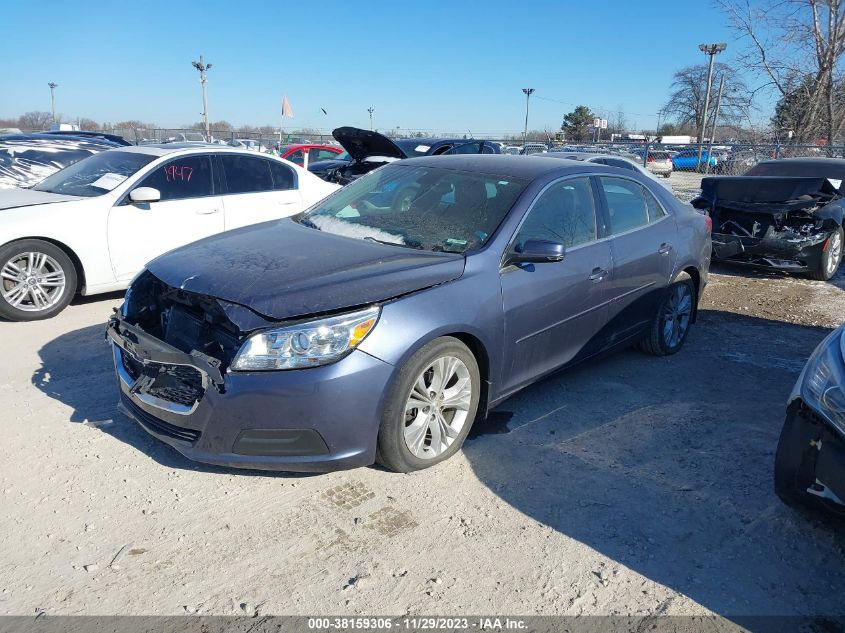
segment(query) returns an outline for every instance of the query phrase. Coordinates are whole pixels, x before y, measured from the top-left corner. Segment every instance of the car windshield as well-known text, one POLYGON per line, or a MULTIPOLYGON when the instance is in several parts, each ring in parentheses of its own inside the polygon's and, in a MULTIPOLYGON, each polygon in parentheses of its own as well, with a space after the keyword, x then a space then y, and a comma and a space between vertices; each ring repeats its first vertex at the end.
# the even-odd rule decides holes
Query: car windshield
POLYGON ((34 187, 37 191, 76 196, 93 197, 105 194, 113 189, 144 166, 156 159, 155 155, 114 150, 110 150, 91 156, 53 174, 34 187))
POLYGON ((431 145, 423 140, 417 139, 400 139, 393 142, 409 157, 418 157, 427 155, 431 148, 431 145))
POLYGON ((480 248, 490 238, 527 185, 525 181, 508 177, 428 167, 419 167, 391 164, 361 177, 297 217, 297 221, 306 226, 339 235, 412 248, 436 251, 463 252, 480 248))

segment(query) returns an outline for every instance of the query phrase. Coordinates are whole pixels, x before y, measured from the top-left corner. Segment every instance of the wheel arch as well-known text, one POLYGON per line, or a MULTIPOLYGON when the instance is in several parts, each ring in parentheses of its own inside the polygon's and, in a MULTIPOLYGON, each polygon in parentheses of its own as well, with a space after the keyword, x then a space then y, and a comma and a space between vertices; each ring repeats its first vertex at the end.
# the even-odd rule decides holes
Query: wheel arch
POLYGON ((702 282, 702 278, 698 269, 692 265, 687 265, 687 266, 677 271, 672 280, 672 284, 686 276, 691 279, 693 283, 695 291, 695 300, 693 304, 693 312, 691 321, 694 323, 697 321, 698 305, 702 292, 701 284, 702 282))
POLYGON ((10 240, 0 245, 0 248, 12 243, 27 240, 40 240, 52 244, 63 251, 70 259, 74 266, 77 277, 77 286, 73 294, 82 293, 86 286, 85 272, 81 260, 74 250, 64 243, 53 238, 35 235, 28 235, 10 240))

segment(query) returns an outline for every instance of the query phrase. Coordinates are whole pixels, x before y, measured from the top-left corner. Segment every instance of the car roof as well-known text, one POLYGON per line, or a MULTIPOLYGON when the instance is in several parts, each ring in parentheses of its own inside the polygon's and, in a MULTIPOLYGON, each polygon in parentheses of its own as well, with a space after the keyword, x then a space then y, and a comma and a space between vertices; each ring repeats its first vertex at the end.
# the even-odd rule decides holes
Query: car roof
POLYGON ((569 160, 543 155, 520 156, 505 154, 458 154, 454 155, 427 156, 407 159, 392 164, 403 166, 421 166, 472 172, 532 180, 554 173, 561 175, 579 173, 596 169, 612 171, 617 174, 616 169, 602 165, 569 160))
POLYGON ((64 134, 59 135, 50 133, 30 133, 26 134, 18 134, 0 135, 0 143, 5 142, 12 142, 19 143, 29 141, 45 141, 55 143, 59 146, 69 146, 75 143, 84 143, 90 145, 97 145, 107 148, 128 147, 113 141, 99 137, 79 136, 64 134))
POLYGON ((134 146, 120 147, 121 151, 146 154, 158 156, 163 156, 178 152, 185 152, 189 151, 208 153, 208 152, 219 153, 237 153, 252 156, 266 156, 252 151, 234 147, 216 144, 204 143, 165 143, 134 146))

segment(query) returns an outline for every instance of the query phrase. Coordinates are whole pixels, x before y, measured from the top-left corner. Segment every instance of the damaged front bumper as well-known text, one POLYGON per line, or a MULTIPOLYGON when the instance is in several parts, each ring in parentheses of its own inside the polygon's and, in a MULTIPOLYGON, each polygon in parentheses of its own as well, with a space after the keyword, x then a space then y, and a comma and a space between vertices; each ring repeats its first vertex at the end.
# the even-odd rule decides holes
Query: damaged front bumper
POLYGON ((772 236, 758 238, 719 233, 712 233, 713 259, 754 266, 797 272, 816 271, 820 266, 824 246, 832 231, 824 232, 799 238, 772 236))
POLYGON ((775 488, 778 495, 787 503, 795 503, 824 510, 845 517, 845 438, 800 399, 796 398, 788 406, 786 418, 777 449, 776 462, 775 488))
POLYGON ((221 371, 220 361, 198 352, 185 353, 116 315, 108 322, 107 339, 112 346, 120 396, 119 408, 150 434, 168 444, 191 460, 224 466, 267 470, 319 472, 364 466, 374 463, 377 432, 381 416, 382 398, 393 376, 394 367, 357 349, 335 364, 299 370, 255 372, 221 371))

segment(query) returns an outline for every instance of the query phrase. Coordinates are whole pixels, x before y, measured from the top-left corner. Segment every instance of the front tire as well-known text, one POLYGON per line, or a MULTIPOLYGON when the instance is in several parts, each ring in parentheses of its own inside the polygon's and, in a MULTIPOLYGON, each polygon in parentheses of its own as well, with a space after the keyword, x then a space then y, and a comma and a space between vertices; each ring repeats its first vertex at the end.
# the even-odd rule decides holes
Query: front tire
POLYGON ((810 278, 821 281, 829 281, 836 273, 841 263, 843 255, 843 231, 842 227, 837 227, 836 231, 829 237, 822 250, 818 269, 808 274, 810 278))
POLYGON ((388 394, 378 436, 377 460, 385 467, 396 472, 409 472, 426 468, 446 460, 460 450, 476 416, 481 392, 480 372, 474 355, 463 343, 452 337, 442 337, 429 343, 415 353, 402 367, 388 394))
POLYGON ((676 353, 681 349, 688 335, 696 302, 696 288, 691 278, 686 273, 682 273, 674 283, 670 285, 653 318, 650 326, 639 346, 642 351, 655 356, 664 356, 676 353))
POLYGON ((62 249, 52 243, 35 239, 27 239, 9 243, 0 248, 0 317, 14 321, 30 321, 51 318, 60 312, 70 303, 77 289, 77 273, 72 261, 62 249))

